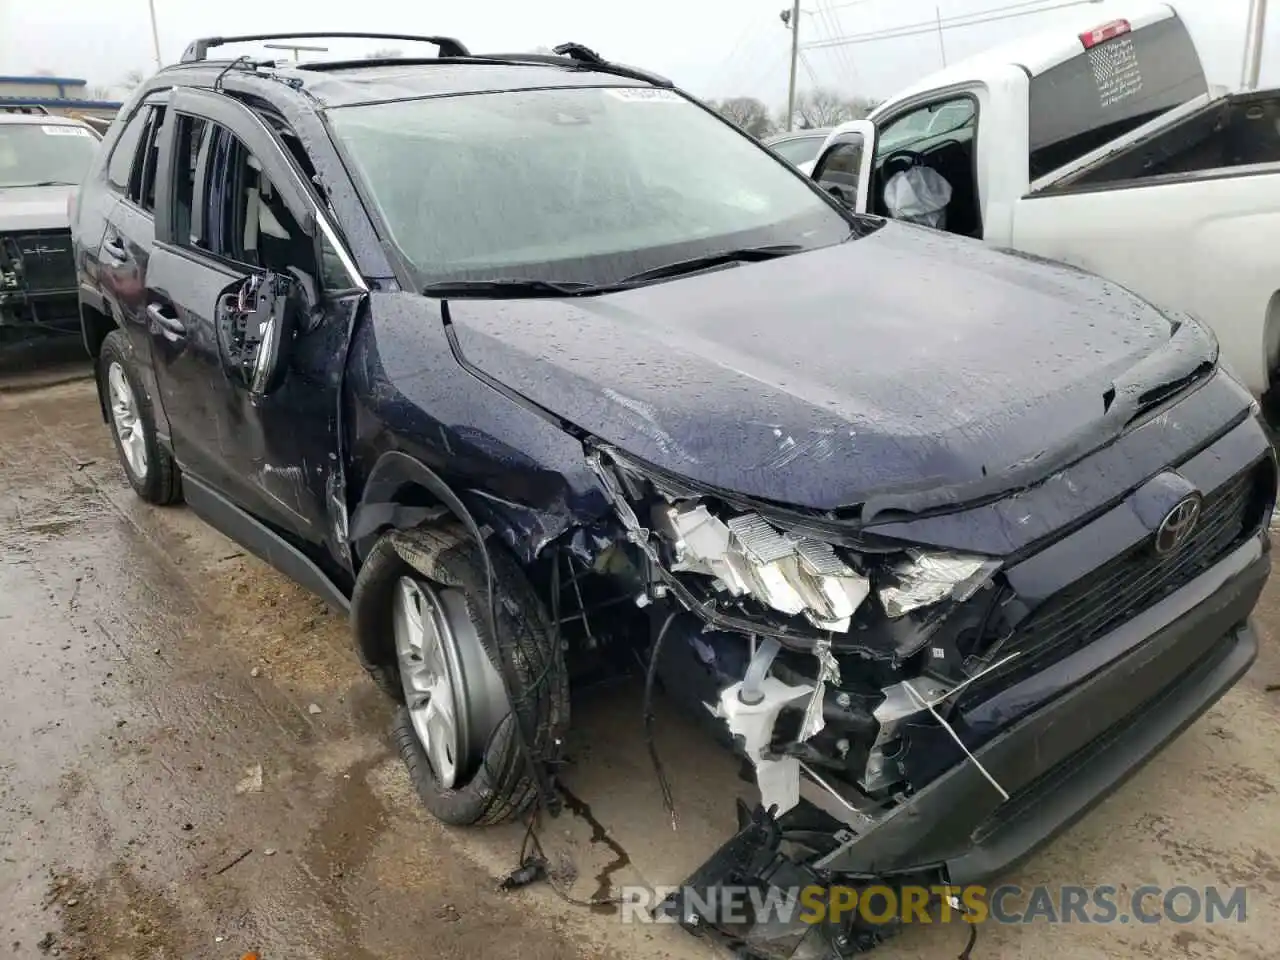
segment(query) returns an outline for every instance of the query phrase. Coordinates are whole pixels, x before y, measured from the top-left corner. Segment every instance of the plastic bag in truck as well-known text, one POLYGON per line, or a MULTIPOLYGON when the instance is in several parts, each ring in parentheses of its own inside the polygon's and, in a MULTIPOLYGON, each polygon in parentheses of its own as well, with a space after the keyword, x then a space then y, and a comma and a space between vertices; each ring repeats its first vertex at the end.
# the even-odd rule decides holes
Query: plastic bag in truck
POLYGON ((952 190, 948 182, 938 172, 927 166, 914 166, 909 169, 898 173, 889 180, 885 188, 885 203, 891 217, 939 229, 946 229, 946 208, 952 196, 952 190))

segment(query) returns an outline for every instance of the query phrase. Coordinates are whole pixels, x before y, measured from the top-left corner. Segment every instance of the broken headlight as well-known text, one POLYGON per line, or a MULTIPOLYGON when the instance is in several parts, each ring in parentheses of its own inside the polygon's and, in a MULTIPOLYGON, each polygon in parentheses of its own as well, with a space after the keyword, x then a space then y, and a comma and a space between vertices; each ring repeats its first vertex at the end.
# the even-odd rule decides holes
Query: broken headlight
POLYGON ((873 568, 823 541, 780 529, 756 512, 744 512, 722 519, 697 499, 657 504, 652 510, 652 524, 671 550, 670 570, 711 576, 715 590, 737 597, 750 596, 775 611, 790 616, 803 615, 815 628, 848 633, 855 613, 875 588, 886 616, 893 620, 946 601, 959 603, 970 598, 995 573, 999 562, 983 557, 907 549, 895 559, 877 557, 873 568))
POLYGON ((886 584, 880 587, 878 594, 887 615, 895 620, 913 611, 947 600, 962 602, 972 596, 995 572, 999 564, 989 558, 942 553, 932 553, 910 550, 907 559, 890 567, 886 584))
POLYGON ((839 632, 848 632, 854 612, 870 593, 870 581, 838 556, 831 544, 781 532, 757 513, 740 513, 723 522, 704 505, 693 500, 654 506, 652 522, 673 551, 672 572, 693 572, 713 577, 715 587, 736 596, 750 595, 772 609, 790 616, 803 615, 817 628, 839 632))

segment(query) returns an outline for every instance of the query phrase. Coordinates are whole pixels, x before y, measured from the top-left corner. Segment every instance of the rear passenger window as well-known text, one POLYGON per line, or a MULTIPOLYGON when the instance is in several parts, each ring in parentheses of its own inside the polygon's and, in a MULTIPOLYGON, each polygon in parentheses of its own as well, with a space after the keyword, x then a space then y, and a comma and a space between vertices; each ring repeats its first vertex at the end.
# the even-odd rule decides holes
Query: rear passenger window
POLYGON ((174 146, 174 169, 173 214, 174 236, 180 244, 201 247, 204 243, 205 228, 203 218, 194 207, 197 195, 196 186, 201 170, 200 163, 206 141, 205 135, 209 125, 204 119, 180 115, 176 119, 174 146))
POLYGON ((130 119, 114 145, 108 168, 108 179, 111 184, 121 190, 125 190, 129 184, 142 135, 153 110, 152 106, 144 105, 130 119))
POLYGON ((154 211, 155 197, 155 182, 159 154, 158 137, 164 120, 165 108, 157 106, 152 108, 146 120, 140 139, 139 149, 133 167, 128 186, 127 197, 148 212, 154 211))

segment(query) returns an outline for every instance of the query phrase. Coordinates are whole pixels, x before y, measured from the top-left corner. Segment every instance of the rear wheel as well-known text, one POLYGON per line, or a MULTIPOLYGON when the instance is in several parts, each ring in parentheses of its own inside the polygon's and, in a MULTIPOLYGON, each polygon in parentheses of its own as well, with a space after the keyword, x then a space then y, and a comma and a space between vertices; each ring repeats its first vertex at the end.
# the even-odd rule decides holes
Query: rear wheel
POLYGON ((536 800, 536 787, 518 743, 513 706, 500 668, 504 663, 516 680, 512 693, 539 762, 555 762, 568 722, 568 680, 561 652, 554 643, 542 605, 513 558, 496 546, 489 548, 494 571, 496 638, 489 631, 487 582, 482 550, 459 524, 387 533, 374 547, 361 570, 352 599, 352 618, 358 652, 376 683, 399 702, 393 728, 397 746, 423 804, 440 820, 455 825, 500 823, 518 816, 536 800))
POLYGON ((131 363, 128 343, 123 332, 114 330, 103 342, 97 368, 98 386, 106 408, 118 457, 130 484, 141 498, 154 504, 168 504, 180 499, 179 471, 168 453, 160 444, 156 432, 153 411, 131 363))

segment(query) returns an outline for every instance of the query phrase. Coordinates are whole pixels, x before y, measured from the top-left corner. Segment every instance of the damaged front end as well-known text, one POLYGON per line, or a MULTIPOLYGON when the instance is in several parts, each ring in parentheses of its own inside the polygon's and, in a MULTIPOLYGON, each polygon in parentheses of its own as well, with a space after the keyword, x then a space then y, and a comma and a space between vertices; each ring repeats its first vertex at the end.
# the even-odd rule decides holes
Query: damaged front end
POLYGON ((685 644, 705 664, 722 663, 725 685, 702 703, 724 724, 756 768, 764 806, 784 814, 797 804, 800 769, 807 763, 848 784, 874 804, 913 784, 902 762, 902 729, 916 719, 945 716, 951 696, 1000 662, 998 560, 921 550, 811 519, 773 516, 728 494, 695 491, 679 481, 653 475, 616 450, 598 448, 589 457, 642 560, 651 599, 675 598, 688 614, 681 626, 692 638, 685 644))
MULTIPOLYGON (((702 714, 713 730, 750 762, 761 800, 757 811, 740 815, 741 831, 682 888, 713 891, 741 887, 784 889, 875 881, 814 867, 855 834, 866 831, 939 771, 935 734, 945 729, 959 692, 984 674, 1012 659, 1001 655, 1001 638, 1010 635, 997 559, 928 551, 864 534, 854 524, 778 510, 659 474, 614 449, 598 446, 588 456, 622 523, 643 584, 639 603, 671 608, 670 635, 650 652, 669 695, 702 714), (925 732, 926 751, 909 749, 916 731, 925 732)), ((711 929, 746 956, 789 957, 815 936, 828 946, 864 946, 885 932, 751 921, 749 934, 700 915, 677 896, 667 904, 691 930, 711 929)), ((944 767, 969 752, 953 731, 946 759, 944 767)), ((938 883, 946 879, 937 873, 918 881, 938 883)))
MULTIPOLYGON (((608 446, 589 448, 587 456, 627 534, 607 549, 609 570, 631 569, 631 594, 652 611, 648 675, 749 762, 760 803, 740 815, 739 830, 663 907, 693 932, 712 934, 744 958, 849 957, 894 929, 846 908, 839 923, 814 922, 821 899, 877 890, 941 899, 1003 873, 1083 815, 1221 698, 1257 658, 1257 640, 1248 621, 1270 571, 1269 531, 1277 481, 1274 457, 1256 423, 1245 418, 1209 446, 1048 544, 1004 557, 940 552, 875 533, 924 529, 895 519, 870 529, 859 515, 784 507, 679 479, 608 446), (1196 505, 1192 531, 1174 548, 1158 537, 1189 503, 1196 505), (810 894, 800 914, 775 909, 799 891, 810 894)), ((1025 498, 1014 515, 1028 517, 1033 504, 1025 498)), ((1037 503, 1058 495, 1051 482, 1037 503)))

